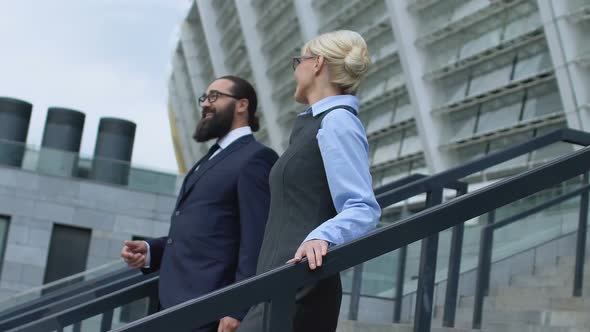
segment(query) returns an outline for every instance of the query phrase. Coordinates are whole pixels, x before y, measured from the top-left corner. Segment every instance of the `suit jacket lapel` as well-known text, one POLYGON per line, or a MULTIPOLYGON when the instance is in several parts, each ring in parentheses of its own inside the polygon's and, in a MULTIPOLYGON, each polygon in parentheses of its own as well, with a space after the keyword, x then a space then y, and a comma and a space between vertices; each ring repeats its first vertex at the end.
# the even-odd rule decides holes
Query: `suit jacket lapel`
POLYGON ((185 178, 185 182, 183 185, 184 190, 180 193, 179 198, 177 201, 177 208, 186 197, 191 192, 195 185, 206 172, 211 168, 233 152, 254 139, 254 135, 248 135, 238 139, 222 150, 216 155, 208 161, 201 167, 195 171, 193 170, 202 163, 204 159, 201 159, 192 169, 190 174, 185 178))
POLYGON ((186 174, 180 189, 177 199, 175 207, 177 208, 186 191, 186 187, 188 180, 191 176, 195 170, 204 160, 206 156, 204 156, 198 161, 192 167, 186 174))

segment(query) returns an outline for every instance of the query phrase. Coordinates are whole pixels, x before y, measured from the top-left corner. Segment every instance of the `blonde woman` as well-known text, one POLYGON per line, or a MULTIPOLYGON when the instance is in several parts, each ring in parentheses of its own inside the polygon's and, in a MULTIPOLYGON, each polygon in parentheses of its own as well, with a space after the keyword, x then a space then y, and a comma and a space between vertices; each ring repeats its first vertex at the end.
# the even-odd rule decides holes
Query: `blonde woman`
MULTIPOLYGON (((365 130, 357 116, 359 102, 355 94, 361 81, 370 64, 366 43, 358 33, 351 31, 335 31, 318 36, 305 44, 301 55, 293 59, 294 74, 297 84, 294 96, 296 101, 310 107, 298 116, 291 134, 289 147, 276 163, 270 173, 271 200, 269 216, 257 268, 257 274, 267 271, 286 263, 297 262, 307 256, 309 268, 313 270, 321 267, 329 247, 345 243, 374 229, 381 214, 381 210, 374 196, 368 162, 368 145, 365 130)), ((331 332, 336 330, 341 298, 341 287, 340 276, 336 275, 297 292, 293 332, 331 332)), ((239 328, 239 332, 260 332, 265 330, 270 312, 264 303, 251 309, 239 328)))

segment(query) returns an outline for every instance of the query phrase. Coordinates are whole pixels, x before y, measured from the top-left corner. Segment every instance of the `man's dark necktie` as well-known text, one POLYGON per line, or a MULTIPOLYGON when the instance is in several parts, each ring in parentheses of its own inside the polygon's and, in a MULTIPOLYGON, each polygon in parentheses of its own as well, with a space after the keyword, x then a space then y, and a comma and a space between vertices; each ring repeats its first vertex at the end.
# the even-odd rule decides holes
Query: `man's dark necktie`
POLYGON ((192 173, 188 175, 188 178, 183 189, 183 193, 186 189, 191 187, 194 181, 196 181, 196 173, 205 166, 210 159, 213 154, 220 148, 219 144, 216 143, 212 146, 211 146, 207 154, 200 160, 198 164, 195 168, 193 172, 190 172, 192 173))

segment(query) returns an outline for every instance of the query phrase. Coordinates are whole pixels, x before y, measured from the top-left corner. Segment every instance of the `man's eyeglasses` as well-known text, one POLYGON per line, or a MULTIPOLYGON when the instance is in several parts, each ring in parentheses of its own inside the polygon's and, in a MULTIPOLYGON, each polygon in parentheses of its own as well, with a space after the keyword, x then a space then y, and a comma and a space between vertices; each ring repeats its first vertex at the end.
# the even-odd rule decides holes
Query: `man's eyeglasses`
POLYGON ((224 96, 236 99, 241 99, 241 97, 234 95, 221 92, 216 90, 212 90, 208 95, 204 93, 198 100, 199 102, 199 106, 201 106, 207 99, 210 103, 214 103, 219 97, 220 96, 224 96))
POLYGON ((304 56, 299 56, 293 57, 292 62, 293 71, 294 69, 295 71, 297 67, 303 60, 307 59, 310 59, 318 57, 317 55, 302 55, 304 56))

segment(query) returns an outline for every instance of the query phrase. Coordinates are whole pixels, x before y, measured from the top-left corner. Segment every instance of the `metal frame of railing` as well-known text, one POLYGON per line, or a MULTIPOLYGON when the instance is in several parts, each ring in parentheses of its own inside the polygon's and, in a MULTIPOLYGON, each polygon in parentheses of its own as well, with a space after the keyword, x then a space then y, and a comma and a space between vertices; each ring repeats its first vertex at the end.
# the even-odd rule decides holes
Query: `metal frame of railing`
MULTIPOLYGON (((178 330, 187 330, 214 321, 227 314, 247 308, 258 303, 270 301, 271 311, 269 331, 291 331, 296 290, 331 276, 368 260, 400 248, 421 239, 426 238, 478 216, 588 172, 590 168, 590 148, 585 148, 569 155, 518 175, 502 180, 476 191, 440 205, 435 206, 401 221, 373 232, 351 242, 334 248, 328 254, 322 269, 311 271, 306 264, 289 264, 190 301, 178 305, 132 323, 114 331, 161 331, 173 326, 178 330)), ((442 190, 428 192, 431 201, 435 201, 442 190)), ((431 326, 414 325, 415 331, 429 331, 431 326)))
MULTIPOLYGON (((520 156, 530 153, 555 143, 562 142, 585 146, 590 145, 590 133, 569 129, 560 129, 547 134, 493 153, 431 176, 408 183, 394 187, 389 191, 385 191, 377 194, 377 200, 382 207, 394 204, 423 193, 435 186, 442 186, 446 183, 459 180, 520 156)), ((447 281, 447 285, 443 315, 443 327, 454 327, 455 320, 463 233, 464 229, 463 224, 459 224, 452 230, 451 245, 451 251, 449 258, 447 281)), ((421 254, 418 287, 417 293, 421 301, 417 301, 414 322, 421 330, 423 325, 429 327, 432 316, 432 306, 424 306, 425 303, 432 303, 434 295, 434 277, 428 277, 428 282, 425 277, 429 275, 425 270, 436 265, 436 255, 427 254, 423 249, 421 254), (423 311, 425 307, 431 311, 423 311)), ((397 278, 395 287, 394 310, 393 323, 400 323, 403 292, 403 286, 405 271, 405 265, 407 249, 401 248, 400 259, 398 265, 397 278)), ((437 235, 432 238, 422 240, 427 242, 438 241, 437 235)), ((432 252, 432 244, 422 244, 432 252)), ((351 297, 356 292, 360 292, 360 288, 351 290, 351 297)))
POLYGON ((88 288, 100 286, 126 276, 137 273, 137 272, 123 266, 122 262, 117 261, 112 263, 107 264, 79 273, 67 277, 29 290, 18 294, 3 301, 0 304, 4 308, 0 312, 0 324, 5 320, 20 314, 34 309, 52 302, 58 301, 64 298, 74 296, 82 290, 87 290, 88 288), (118 264, 120 268, 113 270, 108 270, 118 264), (21 300, 33 296, 38 296, 38 297, 26 300, 21 300), (101 274, 95 277, 91 276, 97 273, 101 274), (56 288, 57 289, 44 293, 44 292, 56 288), (86 280, 80 280, 81 278, 86 280))
MULTIPOLYGON (((351 286, 349 309, 348 318, 356 321, 358 313, 361 294, 361 284, 363 264, 353 267, 352 288, 351 286)), ((379 204, 381 204, 380 200, 383 196, 380 195, 394 189, 428 177, 423 174, 416 173, 378 188, 375 191, 379 204)), ((447 189, 455 190, 457 198, 467 192, 467 183, 459 181, 448 181, 440 191, 440 197, 436 196, 433 201, 427 193, 426 206, 426 208, 442 203, 442 190, 447 189)), ((400 262, 398 266, 398 277, 405 275, 405 266, 407 247, 400 248, 403 254, 400 258, 400 262)), ((462 241, 462 226, 459 233, 455 234, 455 229, 452 236, 453 250, 458 246, 460 256, 460 249, 462 241)), ((398 282, 396 289, 396 299, 400 299, 403 292, 403 282, 398 282)), ((425 184, 426 192, 437 191, 438 187, 431 186, 430 184, 425 184)), ((396 313, 401 311, 401 305, 396 301, 394 309, 396 313)), ((454 273, 454 270, 449 269, 450 273, 454 273)))
POLYGON ((131 271, 127 270, 114 275, 105 277, 105 280, 95 284, 92 283, 88 284, 84 283, 70 289, 63 293, 59 293, 54 296, 43 298, 26 308, 21 308, 11 313, 4 319, 0 322, 0 331, 2 331, 17 327, 30 322, 39 320, 72 307, 109 294, 117 290, 134 285, 148 278, 148 276, 143 275, 135 271, 131 271))
POLYGON ((588 173, 583 174, 583 186, 579 188, 549 200, 536 206, 507 218, 501 221, 495 222, 495 215, 491 214, 488 220, 488 224, 481 229, 480 244, 478 262, 476 273, 476 280, 472 326, 475 329, 481 329, 482 324, 484 297, 489 293, 493 246, 493 235, 495 231, 538 213, 576 197, 580 195, 580 203, 576 244, 576 248, 573 285, 572 295, 575 297, 582 297, 583 281, 584 259, 585 253, 588 218, 588 207, 590 186, 588 183, 588 173))
MULTIPOLYGON (((407 180, 405 184, 396 183, 397 187, 390 190, 384 189, 377 193, 377 198, 381 206, 385 207, 422 193, 427 193, 427 205, 432 207, 426 211, 433 213, 439 210, 440 206, 434 206, 442 201, 442 190, 449 183, 484 170, 490 167, 558 142, 564 142, 582 145, 590 145, 590 134, 569 129, 561 129, 548 134, 494 153, 452 169, 426 178, 418 179, 413 181, 407 180)), ((146 296, 147 292, 152 292, 157 283, 157 276, 135 285, 119 290, 109 295, 90 301, 84 305, 80 305, 26 325, 30 328, 44 330, 51 327, 66 326, 101 312, 100 310, 108 310, 146 296), (145 293, 138 292, 141 288, 145 293)), ((422 244, 423 248, 420 265, 420 276, 418 286, 419 301, 416 302, 415 331, 426 331, 430 329, 434 280, 434 273, 436 265, 436 254, 438 238, 438 231, 428 233, 422 244)), ((447 297, 445 301, 445 313, 443 321, 443 326, 453 326, 456 302, 456 286, 459 276, 460 254, 450 256, 449 271, 449 281, 454 281, 455 288, 453 292, 453 282, 448 282, 451 287, 447 288, 447 297)), ((387 231, 393 226, 412 229, 413 226, 408 226, 408 222, 416 222, 417 216, 431 221, 427 212, 422 212, 400 222, 377 231, 371 235, 380 238, 380 232, 387 231)), ((349 253, 348 244, 333 249, 330 253, 328 262, 338 261, 334 258, 335 253, 342 252, 349 253)), ((462 232, 458 231, 452 242, 455 250, 460 250, 462 243, 462 232)), ((531 172, 546 172, 546 165, 539 168, 508 180, 518 182, 526 175, 529 176, 531 172)), ((284 296, 283 300, 273 300, 274 307, 292 308, 284 296)), ((288 270, 296 275, 305 277, 302 282, 316 280, 296 270, 288 270)), ((205 303, 210 303, 210 296, 224 298, 218 291, 210 295, 200 298, 205 303)), ((453 202, 464 202, 466 196, 444 204, 445 207, 454 207, 453 202)), ((266 299, 257 300, 261 294, 252 294, 253 303, 270 300, 266 299)), ((197 300, 193 300, 175 307, 184 310, 185 306, 189 306, 197 300)), ((154 327, 151 319, 144 319, 136 324, 147 324, 154 327)), ((496 203, 493 196, 487 200, 495 202, 483 202, 485 207, 496 203)), ((483 192, 493 192, 498 185, 493 184, 483 192)), ((285 267, 281 267, 274 271, 279 275, 283 276, 285 267)), ((498 202, 504 202, 507 197, 513 197, 511 193, 500 197, 498 202)), ((241 283, 225 289, 234 295, 234 287, 245 284, 241 283)), ((259 284, 255 281, 269 274, 265 274, 251 279, 255 286, 259 284)), ((327 266, 334 266, 329 264, 319 273, 325 276, 326 271, 332 271, 327 266)), ((205 318, 197 320, 194 325, 207 322, 205 318)), ((164 313, 169 314, 170 310, 166 310, 153 317, 161 317, 164 313)), ((458 222, 454 227, 463 229, 463 222, 458 222)), ((580 158, 576 152, 567 158, 580 158)), ((529 192, 528 187, 524 190, 520 190, 516 193, 529 192)), ((506 180, 501 183, 508 186, 512 184, 506 180)), ((241 295, 248 298, 250 290, 241 295)), ((400 304, 401 297, 397 297, 396 305, 400 304)), ((400 243, 405 244, 416 241, 406 242, 403 238, 400 243)), ((214 308, 209 307, 203 312, 208 312, 214 308)), ((483 194, 479 190, 477 200, 483 194)), ((366 257, 365 253, 354 255, 366 257)), ((391 239, 399 239, 398 234, 391 239)), ((133 322, 129 327, 133 330, 134 326, 133 322)), ((479 213, 468 218, 469 219, 479 215, 479 213)), ((294 277, 290 276, 285 280, 290 280, 294 277)), ((209 317, 213 314, 207 314, 203 317, 209 317)), ((439 225, 435 225, 434 230, 438 229, 439 225)), ((403 245, 388 251, 403 247, 403 245)), ((366 260, 352 265, 358 265, 366 260)), ((291 284, 285 281, 281 284, 291 284)), ((447 224, 446 220, 440 224, 447 224)), ((358 244, 358 240, 351 243, 358 244)), ((533 184, 538 187, 538 182, 533 184)), ((570 160, 566 158, 563 162, 570 160)), ((193 313, 191 318, 195 318, 193 313)))

